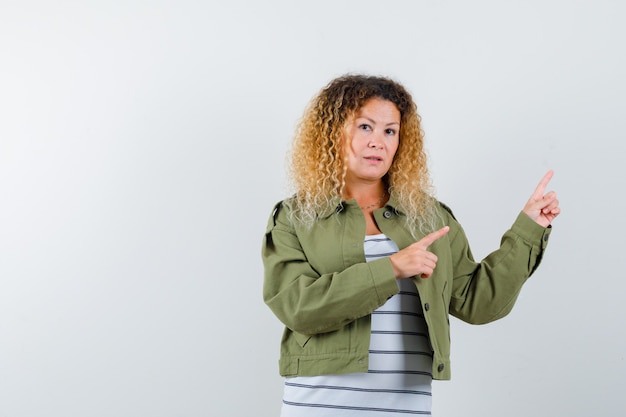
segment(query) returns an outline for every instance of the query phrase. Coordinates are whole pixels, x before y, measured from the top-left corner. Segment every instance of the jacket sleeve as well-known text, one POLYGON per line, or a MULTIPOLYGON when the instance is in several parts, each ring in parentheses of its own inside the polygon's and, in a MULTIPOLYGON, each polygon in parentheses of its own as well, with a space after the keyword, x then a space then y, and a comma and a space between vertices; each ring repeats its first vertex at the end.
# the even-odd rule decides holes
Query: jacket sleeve
POLYGON ((453 267, 453 280, 449 311, 454 316, 471 324, 482 324, 494 321, 507 315, 511 310, 518 296, 522 286, 540 264, 552 228, 543 228, 521 211, 512 226, 502 237, 500 248, 490 254, 480 262, 474 261, 465 233, 450 212, 451 222, 455 225, 454 234, 450 236, 453 267))
MULTIPOLYGON (((340 271, 322 272, 312 266, 308 261, 297 232, 289 218, 288 208, 279 203, 270 217, 262 247, 262 258, 264 266, 264 277, 263 294, 265 302, 273 312, 288 328, 301 334, 310 335, 334 331, 368 314, 385 303, 387 299, 398 292, 398 287, 390 261, 385 259, 353 264, 340 271)), ((327 242, 330 246, 338 242, 327 242)))

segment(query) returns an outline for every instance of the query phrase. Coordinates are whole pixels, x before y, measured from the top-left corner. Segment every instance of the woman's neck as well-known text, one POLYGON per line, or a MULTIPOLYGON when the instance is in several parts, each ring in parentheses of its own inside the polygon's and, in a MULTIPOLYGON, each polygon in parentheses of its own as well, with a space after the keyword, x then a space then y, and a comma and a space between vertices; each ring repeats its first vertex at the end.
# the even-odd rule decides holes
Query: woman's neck
POLYGON ((361 208, 365 210, 381 207, 386 201, 388 196, 385 185, 381 182, 370 184, 355 184, 347 186, 344 191, 344 197, 346 200, 355 199, 361 208))

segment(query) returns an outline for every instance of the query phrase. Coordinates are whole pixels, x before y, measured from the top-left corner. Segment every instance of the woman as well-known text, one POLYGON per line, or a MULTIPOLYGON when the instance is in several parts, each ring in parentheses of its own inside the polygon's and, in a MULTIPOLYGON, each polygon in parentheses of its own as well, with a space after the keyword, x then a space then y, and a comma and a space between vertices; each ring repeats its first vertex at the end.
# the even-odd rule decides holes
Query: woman
POLYGON ((543 194, 553 172, 548 171, 502 241, 501 247, 479 262, 474 262, 465 234, 449 208, 432 197, 419 115, 411 96, 401 85, 387 78, 349 75, 335 79, 313 99, 296 132, 291 158, 291 177, 296 189, 295 195, 277 204, 269 220, 262 251, 265 272, 264 301, 284 324, 279 367, 285 382, 282 416, 382 416, 386 413, 431 414, 431 379, 450 379, 449 314, 473 324, 492 322, 509 313, 524 282, 536 270, 547 244, 551 222, 561 212, 554 192, 543 194))

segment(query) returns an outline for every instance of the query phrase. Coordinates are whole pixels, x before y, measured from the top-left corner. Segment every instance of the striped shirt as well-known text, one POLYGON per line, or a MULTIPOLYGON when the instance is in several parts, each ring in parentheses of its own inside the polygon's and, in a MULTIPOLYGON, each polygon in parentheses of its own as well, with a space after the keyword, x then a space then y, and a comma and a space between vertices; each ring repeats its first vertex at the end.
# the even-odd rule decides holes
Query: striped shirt
MULTIPOLYGON (((397 281, 401 291, 372 313, 372 322, 369 355, 369 369, 367 373, 294 377, 285 378, 285 384, 281 417, 381 417, 389 415, 431 415, 432 351, 428 339, 426 326, 418 293, 411 280, 402 279, 397 281)), ((364 245, 367 262, 389 256, 399 251, 397 245, 383 234, 366 236, 364 245)))

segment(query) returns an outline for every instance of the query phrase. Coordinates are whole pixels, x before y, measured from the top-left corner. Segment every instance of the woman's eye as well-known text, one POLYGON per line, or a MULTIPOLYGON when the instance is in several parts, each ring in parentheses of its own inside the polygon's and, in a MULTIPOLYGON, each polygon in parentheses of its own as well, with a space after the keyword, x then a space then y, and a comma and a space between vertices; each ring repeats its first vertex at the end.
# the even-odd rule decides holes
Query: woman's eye
POLYGON ((369 131, 371 130, 371 126, 366 124, 362 124, 358 127, 362 130, 369 131))
POLYGON ((396 131, 393 129, 386 129, 385 132, 386 134, 391 136, 395 135, 396 131))

